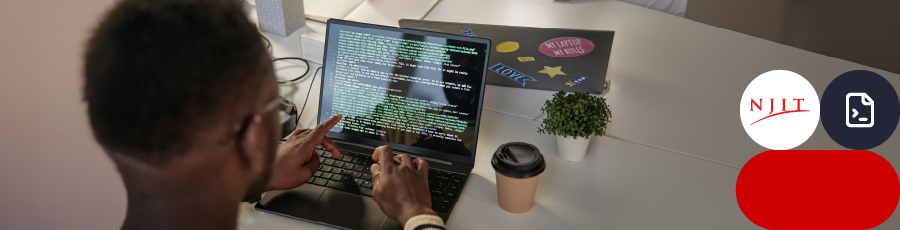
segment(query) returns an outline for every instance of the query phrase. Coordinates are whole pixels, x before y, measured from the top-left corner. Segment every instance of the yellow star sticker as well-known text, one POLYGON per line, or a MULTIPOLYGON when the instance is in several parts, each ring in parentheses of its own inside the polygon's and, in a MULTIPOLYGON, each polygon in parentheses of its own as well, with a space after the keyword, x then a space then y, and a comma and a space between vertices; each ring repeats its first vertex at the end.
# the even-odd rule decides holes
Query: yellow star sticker
POLYGON ((539 71, 539 73, 543 73, 547 74, 552 78, 556 76, 557 75, 567 75, 561 71, 561 66, 554 67, 544 66, 544 70, 539 71))

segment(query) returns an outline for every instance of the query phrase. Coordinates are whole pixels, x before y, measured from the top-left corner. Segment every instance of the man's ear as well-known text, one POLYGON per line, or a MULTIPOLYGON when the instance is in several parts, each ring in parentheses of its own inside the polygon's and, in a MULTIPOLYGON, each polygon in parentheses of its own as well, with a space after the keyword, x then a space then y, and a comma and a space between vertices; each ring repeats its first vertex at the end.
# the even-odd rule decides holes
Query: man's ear
POLYGON ((269 141, 265 140, 268 135, 266 135, 261 116, 257 114, 250 118, 245 125, 244 131, 238 134, 239 138, 238 142, 240 150, 239 156, 246 167, 253 172, 263 171, 265 167, 265 154, 267 142, 269 141))

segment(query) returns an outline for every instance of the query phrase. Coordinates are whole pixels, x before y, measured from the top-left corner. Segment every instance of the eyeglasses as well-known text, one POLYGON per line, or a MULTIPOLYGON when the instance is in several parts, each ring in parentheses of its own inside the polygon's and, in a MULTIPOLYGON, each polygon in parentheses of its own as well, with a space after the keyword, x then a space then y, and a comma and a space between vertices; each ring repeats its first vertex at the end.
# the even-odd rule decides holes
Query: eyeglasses
POLYGON ((279 95, 273 100, 266 103, 251 116, 242 122, 234 124, 228 134, 220 143, 221 145, 225 145, 244 128, 244 124, 257 115, 265 114, 274 109, 278 108, 279 118, 286 116, 290 116, 291 105, 288 100, 293 100, 295 94, 297 90, 296 84, 287 83, 285 84, 278 84, 279 95))

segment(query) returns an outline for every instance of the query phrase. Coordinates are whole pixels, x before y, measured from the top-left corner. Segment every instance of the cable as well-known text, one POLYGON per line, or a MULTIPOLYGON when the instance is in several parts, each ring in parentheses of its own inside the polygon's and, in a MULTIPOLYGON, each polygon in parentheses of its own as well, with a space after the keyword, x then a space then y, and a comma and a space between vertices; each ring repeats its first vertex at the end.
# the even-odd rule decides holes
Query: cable
MULTIPOLYGON (((305 107, 308 103, 309 96, 311 92, 311 90, 315 82, 316 76, 318 73, 322 68, 323 67, 318 67, 315 72, 314 71, 313 77, 310 83, 307 94, 305 98, 304 103, 299 112, 297 116, 298 121, 297 124, 298 128, 299 126, 299 119, 302 115, 304 110, 305 110, 305 107)), ((281 139, 281 141, 287 141, 286 137, 281 139)), ((306 76, 304 75, 300 77, 306 76)), ((283 82, 278 82, 281 83, 283 82)))
POLYGON ((267 51, 271 52, 271 41, 260 32, 260 35, 262 39, 266 42, 266 47, 267 51))
MULTIPOLYGON (((310 65, 308 61, 302 58, 296 57, 283 57, 281 58, 277 58, 273 60, 273 62, 281 60, 298 60, 302 61, 306 64, 307 68, 305 72, 300 76, 290 80, 286 81, 278 81, 279 84, 283 84, 294 83, 307 76, 309 69, 310 65)), ((302 114, 305 109, 306 104, 308 104, 308 98, 310 94, 317 74, 322 68, 321 66, 316 69, 313 75, 313 79, 311 80, 305 100, 298 117, 303 115, 302 114)))
POLYGON ((313 75, 313 79, 311 80, 307 95, 306 94, 306 98, 302 107, 300 113, 298 113, 298 119, 300 115, 301 117, 302 115, 302 114, 305 109, 305 107, 308 102, 308 98, 310 94, 311 90, 312 86, 313 87, 316 76, 318 73, 322 68, 323 67, 318 67, 316 71, 315 71, 313 75))
POLYGON ((308 74, 310 65, 308 61, 302 58, 296 57, 283 57, 281 58, 277 58, 272 61, 274 63, 275 61, 284 60, 298 60, 303 61, 306 65, 306 71, 301 75, 300 76, 290 80, 286 81, 280 81, 277 83, 292 83, 297 81, 301 79, 307 75, 308 74))

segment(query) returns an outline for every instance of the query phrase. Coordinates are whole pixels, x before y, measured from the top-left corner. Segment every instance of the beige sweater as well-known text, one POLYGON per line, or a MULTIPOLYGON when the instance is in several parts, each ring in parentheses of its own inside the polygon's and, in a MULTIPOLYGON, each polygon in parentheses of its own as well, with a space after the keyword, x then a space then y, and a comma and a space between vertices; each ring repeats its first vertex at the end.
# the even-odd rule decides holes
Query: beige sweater
POLYGON ((405 225, 405 230, 444 230, 446 229, 442 219, 440 217, 433 215, 420 215, 413 217, 408 220, 405 225), (438 226, 436 227, 429 227, 431 226, 438 226))

